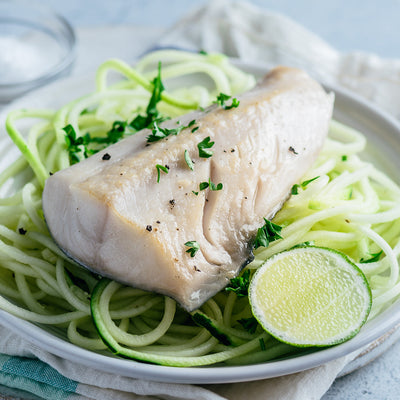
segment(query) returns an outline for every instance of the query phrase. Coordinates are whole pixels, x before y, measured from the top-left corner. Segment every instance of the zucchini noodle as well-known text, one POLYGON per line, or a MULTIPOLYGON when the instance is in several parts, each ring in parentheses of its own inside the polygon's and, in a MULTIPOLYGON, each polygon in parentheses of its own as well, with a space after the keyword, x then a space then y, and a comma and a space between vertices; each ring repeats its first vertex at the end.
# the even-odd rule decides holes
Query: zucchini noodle
MULTIPOLYGON (((42 190, 49 173, 68 167, 70 160, 63 128, 71 124, 79 138, 89 132, 92 137, 105 137, 116 121, 130 121, 145 111, 153 90, 159 61, 162 65, 161 75, 166 88, 157 107, 164 116, 175 117, 211 104, 220 92, 231 96, 254 87, 255 78, 232 65, 225 56, 218 54, 196 54, 187 52, 166 50, 151 53, 140 60, 134 68, 119 60, 109 60, 99 67, 96 78, 96 91, 64 105, 60 110, 20 110, 9 113, 6 123, 7 132, 23 155, 10 164, 0 175, 0 308, 16 316, 38 324, 51 325, 70 342, 93 351, 103 351, 108 347, 116 354, 143 361, 174 366, 198 366, 224 362, 230 365, 257 363, 297 354, 303 350, 278 342, 254 323, 247 297, 223 290, 192 314, 185 312, 170 298, 125 286, 94 274, 78 266, 61 252, 50 237, 43 216, 41 205, 42 190), (25 132, 19 126, 22 119, 35 120, 25 132)), ((400 294, 399 260, 400 252, 400 188, 387 176, 361 157, 367 141, 362 134, 336 121, 332 121, 328 138, 316 162, 272 221, 282 227, 281 239, 255 251, 255 259, 244 269, 251 274, 271 256, 305 242, 342 251, 364 272, 372 289, 373 301, 370 319, 389 306, 400 294)))

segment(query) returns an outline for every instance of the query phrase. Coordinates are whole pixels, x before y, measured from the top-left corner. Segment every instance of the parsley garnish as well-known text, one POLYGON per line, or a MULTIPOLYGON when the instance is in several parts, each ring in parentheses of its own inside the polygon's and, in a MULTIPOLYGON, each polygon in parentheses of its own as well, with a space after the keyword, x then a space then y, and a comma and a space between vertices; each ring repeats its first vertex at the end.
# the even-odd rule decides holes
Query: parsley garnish
POLYGON ((199 185, 199 190, 201 191, 207 189, 209 187, 209 183, 207 182, 201 182, 199 185))
POLYGON ((171 135, 177 135, 184 129, 191 127, 195 122, 195 120, 192 120, 187 126, 181 125, 176 128, 169 129, 167 128, 163 128, 159 127, 157 121, 153 121, 153 126, 152 133, 147 137, 147 141, 148 143, 155 142, 171 135))
POLYGON ((212 156, 213 155, 213 151, 209 150, 214 144, 216 142, 212 142, 209 140, 211 140, 209 136, 204 139, 204 140, 197 144, 197 145, 199 152, 199 157, 204 158, 208 158, 212 156))
POLYGON ((240 102, 237 98, 233 98, 230 96, 223 93, 221 93, 217 96, 217 100, 213 103, 219 104, 223 109, 228 110, 233 108, 237 108, 239 106, 240 102), (231 98, 233 99, 232 100, 231 105, 227 105, 225 102, 231 98))
POLYGON ((157 173, 157 183, 159 183, 160 179, 160 171, 163 171, 164 173, 168 174, 169 170, 170 169, 166 166, 163 166, 159 164, 156 165, 157 173))
POLYGON ((185 161, 189 168, 193 171, 194 169, 194 165, 192 159, 191 159, 187 150, 186 151, 185 149, 184 154, 185 161))
POLYGON ((200 191, 204 190, 208 188, 213 191, 218 191, 223 189, 223 184, 221 183, 216 184, 212 182, 211 181, 210 177, 208 182, 201 182, 199 185, 199 187, 200 191))
POLYGON ((194 257, 196 253, 200 248, 199 243, 198 245, 197 241, 189 241, 183 244, 188 247, 190 248, 185 251, 190 254, 191 257, 194 257))
POLYGON ((150 99, 146 109, 146 116, 138 115, 132 120, 129 125, 137 131, 147 128, 155 122, 160 122, 166 119, 157 111, 157 105, 161 100, 161 94, 165 89, 161 79, 161 62, 159 62, 158 67, 158 73, 156 77, 152 80, 153 86, 153 91, 150 99))
POLYGON ((65 138, 70 159, 71 164, 75 164, 81 160, 79 154, 83 152, 84 159, 94 154, 108 145, 116 143, 122 138, 127 130, 127 123, 124 121, 115 121, 112 126, 112 127, 107 133, 105 137, 92 137, 88 132, 84 136, 76 137, 76 132, 72 125, 70 124, 63 128, 66 134, 65 138), (89 144, 98 144, 102 145, 95 148, 89 148, 89 144))
POLYGON ((86 145, 85 141, 83 137, 76 137, 76 133, 71 123, 63 128, 66 134, 65 139, 70 160, 71 164, 74 164, 80 161, 78 154, 85 150, 86 145))
POLYGON ((348 158, 347 155, 342 155, 341 159, 343 162, 347 161, 348 158))
POLYGON ((91 138, 90 136, 90 141, 96 143, 113 144, 118 142, 124 135, 126 131, 127 125, 128 125, 126 121, 115 121, 112 126, 111 130, 107 132, 106 137, 95 137, 91 138))
POLYGON ((282 227, 273 223, 265 218, 264 217, 265 225, 258 229, 258 231, 254 243, 254 248, 256 249, 259 247, 268 247, 270 242, 283 238, 280 235, 282 227))
POLYGON ((377 253, 371 253, 370 252, 371 258, 367 259, 361 258, 359 262, 362 263, 370 263, 379 261, 381 254, 382 256, 383 251, 382 250, 377 253))
POLYGON ((248 318, 244 318, 237 321, 237 322, 241 324, 246 331, 250 333, 255 333, 256 330, 258 326, 258 322, 255 317, 252 317, 248 318))
POLYGON ((242 275, 235 278, 231 279, 229 285, 224 289, 227 291, 231 291, 235 292, 238 297, 243 297, 248 295, 248 290, 250 282, 250 269, 246 269, 242 275))
POLYGON ((293 195, 297 195, 298 193, 298 189, 300 188, 305 189, 308 185, 310 183, 315 180, 319 178, 319 176, 317 176, 315 177, 310 179, 302 182, 303 183, 293 185, 291 189, 291 194, 293 195))

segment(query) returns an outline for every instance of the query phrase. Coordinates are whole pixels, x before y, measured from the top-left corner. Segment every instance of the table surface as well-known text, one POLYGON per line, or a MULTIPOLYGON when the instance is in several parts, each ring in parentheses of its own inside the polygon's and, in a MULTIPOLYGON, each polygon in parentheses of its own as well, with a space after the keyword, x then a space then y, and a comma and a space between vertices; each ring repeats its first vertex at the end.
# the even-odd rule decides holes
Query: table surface
MULTIPOLYGON (((319 35, 338 50, 345 52, 355 50, 375 53, 383 57, 400 59, 400 34, 398 28, 398 19, 400 15, 400 0, 388 0, 379 3, 372 0, 343 0, 329 1, 307 0, 296 2, 289 0, 251 0, 254 4, 286 15, 319 35)), ((41 0, 41 2, 49 5, 60 14, 67 18, 75 28, 98 27, 104 25, 127 25, 141 27, 167 28, 191 10, 204 4, 204 0, 112 0, 70 0, 66 1, 50 0, 41 0)), ((399 399, 397 390, 400 385, 400 342, 397 342, 381 356, 361 369, 336 380, 327 393, 323 396, 323 400, 352 399, 399 399)))

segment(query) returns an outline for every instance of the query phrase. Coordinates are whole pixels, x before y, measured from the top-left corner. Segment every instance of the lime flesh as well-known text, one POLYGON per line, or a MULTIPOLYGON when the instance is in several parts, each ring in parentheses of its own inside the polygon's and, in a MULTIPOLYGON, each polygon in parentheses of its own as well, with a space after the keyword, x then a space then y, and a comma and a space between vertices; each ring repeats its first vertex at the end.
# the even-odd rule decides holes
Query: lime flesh
POLYGON ((371 306, 371 292, 367 281, 360 269, 343 254, 330 249, 310 246, 297 248, 280 253, 269 259, 258 269, 253 278, 249 290, 249 297, 253 314, 266 331, 281 341, 298 346, 327 346, 337 344, 349 339, 355 335, 367 319, 371 306))

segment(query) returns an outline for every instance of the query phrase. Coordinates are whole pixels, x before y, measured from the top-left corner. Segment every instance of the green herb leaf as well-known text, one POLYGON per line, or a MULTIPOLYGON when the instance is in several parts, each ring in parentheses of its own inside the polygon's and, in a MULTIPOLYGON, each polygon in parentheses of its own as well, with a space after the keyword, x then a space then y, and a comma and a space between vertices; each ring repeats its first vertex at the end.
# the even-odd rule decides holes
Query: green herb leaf
POLYGON ((244 318, 237 321, 237 322, 241 324, 246 331, 250 333, 255 333, 256 330, 258 326, 258 322, 255 317, 252 317, 248 318, 244 318))
POLYGON ((298 184, 294 184, 291 189, 291 194, 294 195, 298 195, 298 190, 300 187, 300 185, 298 184))
POLYGON ((210 178, 209 181, 209 186, 210 190, 214 191, 218 191, 223 189, 223 185, 222 183, 218 183, 217 186, 215 183, 211 182, 210 178))
POLYGON ((211 181, 210 177, 208 182, 201 182, 199 185, 199 187, 200 191, 204 190, 208 188, 213 191, 218 191, 223 189, 223 184, 221 183, 216 184, 212 182, 211 181))
POLYGON ((194 165, 192 160, 191 159, 187 150, 185 150, 184 155, 185 161, 189 168, 193 171, 194 169, 194 165))
POLYGON ((159 62, 158 67, 158 73, 156 77, 152 81, 153 85, 153 89, 152 94, 146 109, 146 116, 140 115, 140 114, 133 119, 129 124, 136 132, 149 127, 155 122, 159 123, 166 119, 159 113, 157 109, 157 105, 161 100, 161 94, 165 89, 161 79, 161 62, 159 62))
POLYGON ((213 103, 219 104, 223 109, 228 110, 233 108, 237 108, 239 106, 240 102, 237 98, 232 98, 233 97, 232 96, 224 94, 225 93, 221 93, 217 96, 217 100, 213 103), (232 105, 228 105, 227 106, 226 101, 232 99, 231 104, 232 105))
POLYGON ((167 166, 163 166, 159 164, 156 165, 157 173, 157 183, 159 183, 160 179, 160 171, 162 171, 167 174, 168 174, 169 170, 167 166))
POLYGON ((264 217, 265 225, 258 229, 258 231, 254 243, 254 248, 256 249, 259 247, 268 247, 270 242, 283 238, 280 235, 282 227, 273 223, 265 218, 264 217))
POLYGON ((305 189, 308 185, 309 184, 313 181, 319 178, 319 176, 317 176, 313 178, 302 182, 299 184, 294 184, 291 189, 291 194, 294 195, 298 195, 299 191, 298 193, 299 188, 305 189))
POLYGON ((348 157, 347 155, 342 155, 341 159, 343 162, 347 161, 348 157))
POLYGON ((184 244, 186 246, 190 248, 185 251, 190 254, 191 257, 194 257, 196 253, 200 248, 199 243, 198 245, 197 241, 189 241, 184 244))
POLYGON ((260 338, 259 341, 261 350, 264 351, 266 350, 266 346, 263 338, 260 338))
POLYGON ((197 144, 197 145, 199 152, 199 157, 204 158, 208 158, 212 156, 213 155, 213 151, 209 150, 214 144, 216 142, 212 142, 209 140, 211 140, 209 136, 204 139, 204 140, 197 144))
POLYGON ((380 252, 376 253, 371 253, 371 258, 367 259, 361 258, 359 262, 362 263, 370 263, 379 261, 380 258, 383 252, 382 249, 380 252))
POLYGON ((319 178, 321 176, 317 176, 308 180, 304 181, 300 184, 303 189, 307 187, 310 183, 319 178))
POLYGON ((227 291, 231 291, 235 292, 238 297, 243 297, 248 295, 248 290, 250 282, 250 270, 248 269, 244 271, 242 275, 235 278, 231 279, 229 284, 228 285, 225 289, 227 291))
POLYGON ((209 183, 207 182, 201 182, 199 185, 199 190, 201 191, 207 189, 209 187, 209 183))
POLYGON ((178 135, 182 130, 192 126, 194 122, 195 124, 195 120, 192 120, 187 126, 181 125, 176 128, 169 129, 167 128, 162 128, 158 125, 157 121, 153 121, 153 126, 152 133, 147 137, 147 141, 148 143, 155 142, 171 135, 178 135))
POLYGON ((74 164, 79 162, 81 158, 79 157, 79 153, 85 153, 85 145, 83 136, 77 138, 75 130, 71 124, 69 124, 63 128, 65 135, 65 139, 67 147, 67 151, 68 151, 71 164, 74 164))

